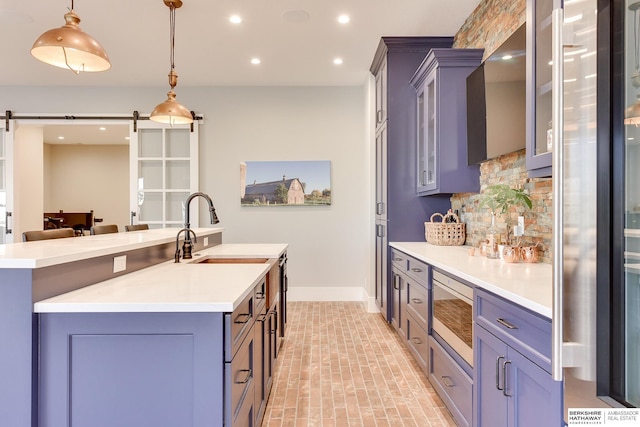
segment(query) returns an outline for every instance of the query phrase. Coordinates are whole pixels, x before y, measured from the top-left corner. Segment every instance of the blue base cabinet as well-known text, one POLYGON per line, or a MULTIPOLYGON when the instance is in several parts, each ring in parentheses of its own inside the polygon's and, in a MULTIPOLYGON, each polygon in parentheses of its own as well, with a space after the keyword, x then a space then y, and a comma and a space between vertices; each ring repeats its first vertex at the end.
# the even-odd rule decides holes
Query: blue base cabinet
POLYGON ((224 350, 220 344, 223 339, 223 313, 52 313, 40 315, 40 338, 39 427, 87 426, 96 427, 131 426, 223 426, 223 390, 224 350))
POLYGON ((475 301, 474 362, 473 425, 477 427, 516 427, 563 426, 563 404, 562 383, 553 380, 548 362, 550 356, 551 324, 548 319, 544 319, 510 302, 482 290, 476 290, 475 301))

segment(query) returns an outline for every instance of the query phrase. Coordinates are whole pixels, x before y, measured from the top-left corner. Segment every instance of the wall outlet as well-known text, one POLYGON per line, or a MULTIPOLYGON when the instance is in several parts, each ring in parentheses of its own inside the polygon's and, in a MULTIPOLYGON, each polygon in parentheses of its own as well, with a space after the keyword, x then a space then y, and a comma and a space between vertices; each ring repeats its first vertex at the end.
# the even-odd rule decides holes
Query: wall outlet
POLYGON ((208 237, 204 237, 204 244, 203 242, 205 248, 206 247, 209 245, 209 239, 208 237))
POLYGON ((518 216, 518 222, 516 226, 514 228, 514 236, 516 236, 516 237, 524 235, 524 217, 522 216, 518 216))
POLYGON ((113 273, 117 273, 126 270, 126 255, 122 255, 124 256, 120 256, 114 257, 113 262, 113 273))

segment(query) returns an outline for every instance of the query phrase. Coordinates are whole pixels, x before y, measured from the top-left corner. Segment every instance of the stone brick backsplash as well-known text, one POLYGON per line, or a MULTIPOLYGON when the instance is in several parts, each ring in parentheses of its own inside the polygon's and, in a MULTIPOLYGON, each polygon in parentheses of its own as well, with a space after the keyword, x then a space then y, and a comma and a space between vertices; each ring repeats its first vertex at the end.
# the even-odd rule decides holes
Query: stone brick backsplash
MULTIPOLYGON (((520 207, 512 207, 507 214, 501 214, 496 216, 496 223, 502 231, 503 240, 507 240, 507 228, 517 224, 517 216, 522 215, 525 220, 525 234, 520 240, 521 245, 533 245, 538 244, 540 249, 539 255, 542 262, 551 262, 552 223, 552 206, 551 189, 552 183, 550 178, 528 178, 525 161, 525 149, 480 164, 480 175, 481 193, 489 186, 496 184, 506 184, 514 188, 525 188, 529 194, 533 205, 531 211, 520 207)), ((466 223, 467 235, 466 245, 478 246, 485 237, 485 233, 491 222, 491 214, 489 210, 479 208, 481 194, 464 193, 452 195, 451 200, 452 209, 457 210, 461 216, 461 220, 466 223)), ((511 244, 517 243, 516 239, 510 236, 511 244)))
MULTIPOLYGON (((480 166, 480 175, 481 192, 493 184, 503 183, 515 188, 524 187, 530 195, 534 208, 525 212, 523 208, 512 208, 508 214, 500 215, 496 218, 497 225, 506 232, 507 224, 516 225, 518 215, 525 215, 525 234, 522 239, 522 244, 538 244, 541 248, 539 260, 551 264, 552 251, 552 182, 550 178, 532 179, 528 178, 525 162, 525 150, 517 152, 484 162, 480 166)), ((483 0, 467 19, 455 36, 454 47, 461 48, 485 48, 484 59, 488 56, 518 28, 526 21, 526 0, 483 0)), ((479 210, 480 194, 466 194, 453 194, 451 199, 452 209, 460 211, 461 218, 467 225, 467 244, 477 246, 485 237, 485 233, 491 222, 491 213, 486 209, 479 210)))

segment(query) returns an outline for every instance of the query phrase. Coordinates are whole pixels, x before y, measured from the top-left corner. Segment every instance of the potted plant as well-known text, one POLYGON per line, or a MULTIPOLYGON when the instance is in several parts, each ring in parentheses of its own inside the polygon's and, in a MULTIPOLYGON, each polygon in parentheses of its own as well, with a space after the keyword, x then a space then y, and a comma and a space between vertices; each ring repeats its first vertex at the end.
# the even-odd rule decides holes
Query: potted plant
MULTIPOLYGON (((482 194, 479 204, 479 208, 488 208, 492 213, 491 225, 487 231, 488 248, 487 252, 487 256, 491 258, 495 258, 499 257, 497 246, 500 242, 500 233, 495 223, 495 215, 509 212, 510 207, 517 206, 527 209, 532 209, 532 202, 528 194, 524 188, 513 188, 505 184, 496 184, 488 187, 482 194)), ((510 228, 508 223, 507 230, 507 244, 509 239, 510 228)))

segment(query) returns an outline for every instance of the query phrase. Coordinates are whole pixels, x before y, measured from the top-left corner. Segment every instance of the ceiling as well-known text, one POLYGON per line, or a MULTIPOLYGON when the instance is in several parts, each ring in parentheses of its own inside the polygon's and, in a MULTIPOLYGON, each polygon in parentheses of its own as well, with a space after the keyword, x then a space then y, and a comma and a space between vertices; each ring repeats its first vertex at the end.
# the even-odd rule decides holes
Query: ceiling
MULTIPOLYGON (((369 67, 381 36, 454 35, 481 0, 184 0, 183 6, 176 11, 175 66, 180 78, 177 86, 213 86, 324 86, 363 85, 367 80, 369 67), (337 16, 346 13, 352 18, 348 24, 338 24, 337 16), (243 20, 240 24, 229 23, 229 17, 234 14, 241 16, 243 20), (256 56, 262 60, 260 65, 252 65, 249 61, 256 56), (332 64, 337 56, 345 61, 339 66, 332 64)), ((69 71, 55 68, 35 60, 30 54, 31 45, 42 32, 65 24, 63 16, 71 6, 71 0, 0 0, 0 34, 3 40, 0 85, 119 86, 166 86, 169 69, 169 10, 161 0, 138 0, 114 2, 103 0, 76 0, 73 8, 81 19, 81 28, 101 43, 110 56, 112 68, 107 72, 75 75, 69 71)))
POLYGON ((48 125, 43 127, 43 142, 47 144, 70 145, 129 145, 128 139, 130 130, 128 124, 119 125, 109 124, 84 124, 80 125, 76 124, 64 124, 60 125, 48 125))

